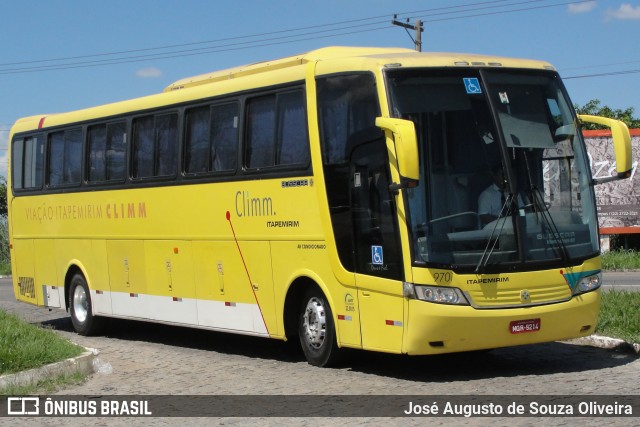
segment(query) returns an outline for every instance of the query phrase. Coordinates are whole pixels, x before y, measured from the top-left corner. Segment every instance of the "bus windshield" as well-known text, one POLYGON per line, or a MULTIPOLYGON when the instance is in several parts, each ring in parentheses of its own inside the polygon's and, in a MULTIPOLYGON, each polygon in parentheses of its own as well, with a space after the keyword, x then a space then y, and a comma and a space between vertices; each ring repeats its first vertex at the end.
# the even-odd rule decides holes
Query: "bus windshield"
POLYGON ((462 271, 484 272, 538 268, 544 263, 550 266, 574 265, 598 252, 597 224, 588 158, 571 106, 556 72, 542 70, 467 69, 415 69, 390 71, 387 75, 393 116, 414 121, 418 135, 420 158, 420 179, 418 187, 407 189, 407 205, 413 252, 413 265, 430 265, 462 271))

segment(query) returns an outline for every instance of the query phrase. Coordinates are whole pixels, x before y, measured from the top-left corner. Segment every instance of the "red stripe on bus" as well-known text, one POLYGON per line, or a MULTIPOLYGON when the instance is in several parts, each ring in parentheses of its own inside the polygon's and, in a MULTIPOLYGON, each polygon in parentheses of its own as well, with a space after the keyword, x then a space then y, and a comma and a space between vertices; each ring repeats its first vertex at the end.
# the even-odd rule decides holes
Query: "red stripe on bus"
POLYGON ((256 294, 254 285, 251 279, 248 268, 246 263, 241 249, 232 223, 231 218, 230 211, 226 211, 226 218, 230 226, 234 241, 235 241, 237 249, 246 273, 249 285, 253 293, 254 298, 258 307, 262 320, 268 335, 270 335, 264 316, 260 303, 256 294))

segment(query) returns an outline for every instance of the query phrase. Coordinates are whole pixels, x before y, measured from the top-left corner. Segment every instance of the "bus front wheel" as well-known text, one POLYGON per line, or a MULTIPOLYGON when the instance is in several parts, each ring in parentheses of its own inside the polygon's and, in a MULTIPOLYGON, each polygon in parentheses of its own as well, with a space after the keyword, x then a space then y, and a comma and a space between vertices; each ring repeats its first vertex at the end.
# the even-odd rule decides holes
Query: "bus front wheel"
POLYGON ((306 358, 311 365, 323 367, 333 365, 338 361, 339 349, 337 345, 335 327, 332 312, 327 300, 323 293, 319 290, 314 288, 307 291, 302 301, 299 317, 298 328, 301 345, 306 358))
POLYGON ((87 336, 96 334, 100 332, 104 325, 104 319, 93 315, 91 298, 88 286, 86 280, 82 274, 76 273, 71 280, 69 292, 69 309, 73 325, 75 330, 78 334, 87 336))

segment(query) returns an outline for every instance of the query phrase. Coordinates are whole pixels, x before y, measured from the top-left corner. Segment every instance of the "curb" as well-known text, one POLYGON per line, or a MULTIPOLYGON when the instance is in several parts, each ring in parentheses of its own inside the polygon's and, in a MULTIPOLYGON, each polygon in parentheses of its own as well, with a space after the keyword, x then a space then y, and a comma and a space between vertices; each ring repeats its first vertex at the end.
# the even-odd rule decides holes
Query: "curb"
POLYGON ((578 338, 566 341, 566 342, 571 344, 592 346, 605 349, 609 349, 627 353, 631 353, 640 354, 640 343, 630 343, 620 339, 596 335, 591 335, 586 337, 578 338))
POLYGON ((68 375, 78 372, 86 374, 91 374, 95 372, 94 366, 94 362, 97 358, 98 350, 85 347, 85 351, 79 356, 54 363, 45 366, 24 371, 0 376, 0 390, 9 386, 24 386, 36 384, 40 381, 50 377, 58 376, 64 374, 68 375))

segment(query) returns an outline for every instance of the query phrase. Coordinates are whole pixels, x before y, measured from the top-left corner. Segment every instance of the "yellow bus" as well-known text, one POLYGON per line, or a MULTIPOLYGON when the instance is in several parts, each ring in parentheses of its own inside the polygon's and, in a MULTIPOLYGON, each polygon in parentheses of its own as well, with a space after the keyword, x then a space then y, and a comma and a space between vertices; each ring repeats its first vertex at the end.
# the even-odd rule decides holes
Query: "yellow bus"
POLYGON ((335 363, 343 347, 417 355, 468 351, 551 341, 592 334, 600 306, 601 265, 592 175, 579 120, 603 122, 613 128, 618 177, 628 177, 631 164, 629 133, 623 123, 596 117, 577 118, 557 72, 546 62, 477 55, 420 53, 407 49, 330 47, 287 58, 239 67, 176 81, 159 94, 67 113, 39 115, 19 120, 11 129, 8 195, 14 293, 20 301, 68 310, 78 334, 98 334, 108 318, 134 319, 300 342, 309 364, 324 366, 335 363))

